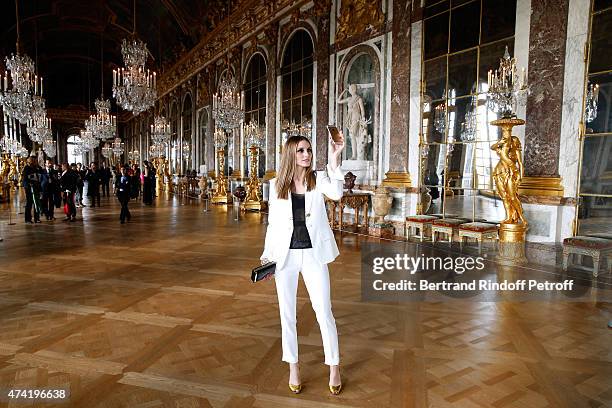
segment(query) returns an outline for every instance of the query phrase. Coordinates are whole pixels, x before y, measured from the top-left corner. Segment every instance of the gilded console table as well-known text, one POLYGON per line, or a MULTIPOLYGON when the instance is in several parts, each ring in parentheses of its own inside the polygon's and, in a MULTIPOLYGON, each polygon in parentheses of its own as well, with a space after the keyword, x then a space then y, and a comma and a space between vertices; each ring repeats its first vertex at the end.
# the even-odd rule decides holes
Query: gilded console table
POLYGON ((367 228, 369 224, 369 220, 368 211, 370 194, 364 193, 357 193, 355 194, 345 194, 339 201, 328 199, 330 198, 325 197, 326 204, 331 205, 331 216, 330 225, 335 228, 343 229, 343 215, 345 206, 355 210, 355 222, 353 225, 357 228, 362 227, 362 226, 367 228), (360 211, 363 211, 364 224, 359 224, 360 211), (339 219, 336 223, 336 212, 337 208, 339 212, 339 219))

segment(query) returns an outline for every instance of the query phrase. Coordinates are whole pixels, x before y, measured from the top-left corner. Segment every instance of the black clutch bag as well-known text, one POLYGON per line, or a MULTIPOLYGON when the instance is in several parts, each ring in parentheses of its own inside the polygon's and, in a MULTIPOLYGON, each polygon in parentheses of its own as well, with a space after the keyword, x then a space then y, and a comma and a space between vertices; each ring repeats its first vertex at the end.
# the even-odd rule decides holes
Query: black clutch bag
POLYGON ((254 283, 259 281, 265 278, 270 275, 274 275, 276 267, 276 262, 269 262, 265 264, 257 267, 252 270, 251 279, 254 283))

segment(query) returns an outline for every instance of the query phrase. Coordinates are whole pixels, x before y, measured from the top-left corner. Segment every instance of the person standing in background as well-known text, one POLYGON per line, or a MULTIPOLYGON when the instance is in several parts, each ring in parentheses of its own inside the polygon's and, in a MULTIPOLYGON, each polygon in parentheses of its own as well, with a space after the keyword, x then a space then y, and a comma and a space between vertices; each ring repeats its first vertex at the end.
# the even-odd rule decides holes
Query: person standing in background
POLYGON ((57 171, 53 167, 51 160, 47 159, 45 163, 45 169, 43 170, 41 183, 42 195, 42 208, 48 221, 55 220, 54 212, 56 201, 56 197, 59 193, 59 176, 57 171))
POLYGON ((101 173, 97 168, 96 162, 92 162, 86 174, 85 179, 88 183, 88 187, 87 194, 91 199, 92 203, 91 207, 94 208, 96 207, 96 199, 99 207, 101 206, 100 201, 100 186, 102 178, 101 173))
POLYGON ((131 216, 128 206, 132 189, 130 185, 132 181, 133 176, 129 176, 127 167, 122 165, 121 170, 121 174, 117 177, 117 181, 115 185, 115 191, 118 198, 121 204, 120 220, 121 224, 124 224, 126 220, 130 222, 131 216))
POLYGON ((105 162, 102 162, 100 170, 101 180, 102 192, 102 196, 105 197, 110 197, 110 186, 109 186, 112 176, 110 168, 107 166, 105 162))
POLYGON ((73 222, 76 221, 76 216, 75 193, 78 189, 78 183, 79 175, 68 166, 68 163, 62 163, 62 173, 60 177, 60 189, 64 198, 66 219, 63 221, 69 221, 73 222))
POLYGON ((21 176, 22 184, 25 190, 26 197, 25 216, 25 222, 30 224, 35 223, 40 223, 41 204, 40 201, 41 186, 42 170, 37 163, 35 156, 30 156, 27 160, 21 176), (34 221, 32 221, 32 210, 34 210, 34 221))

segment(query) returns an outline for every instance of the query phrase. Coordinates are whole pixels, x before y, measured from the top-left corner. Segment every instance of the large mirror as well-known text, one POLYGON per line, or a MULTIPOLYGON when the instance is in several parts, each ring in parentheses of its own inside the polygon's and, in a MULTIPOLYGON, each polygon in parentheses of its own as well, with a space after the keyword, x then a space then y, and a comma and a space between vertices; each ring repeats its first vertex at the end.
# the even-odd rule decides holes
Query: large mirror
POLYGON ((424 26, 424 48, 422 100, 422 135, 419 154, 420 160, 419 183, 429 191, 429 197, 422 198, 422 211, 450 218, 496 222, 503 221, 505 214, 503 204, 496 194, 491 174, 498 160, 497 155, 490 149, 501 135, 500 129, 489 124, 499 116, 486 106, 487 70, 496 69, 507 45, 513 54, 516 1, 454 0, 426 4, 424 26), (496 13, 503 13, 504 17, 500 18, 496 13))

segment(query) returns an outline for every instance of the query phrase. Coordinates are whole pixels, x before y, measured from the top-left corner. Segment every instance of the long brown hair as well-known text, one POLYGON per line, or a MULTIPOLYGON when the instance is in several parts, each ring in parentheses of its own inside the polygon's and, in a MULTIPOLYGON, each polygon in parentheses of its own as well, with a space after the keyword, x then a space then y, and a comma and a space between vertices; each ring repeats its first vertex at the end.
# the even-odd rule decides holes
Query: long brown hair
MULTIPOLYGON (((276 185, 277 197, 280 199, 287 199, 292 185, 296 167, 296 154, 298 145, 302 141, 306 141, 312 147, 310 140, 303 136, 290 136, 287 140, 282 150, 281 160, 276 185)), ((305 178, 308 192, 316 188, 316 174, 313 168, 314 157, 312 157, 310 168, 306 169, 306 173, 305 178)))

